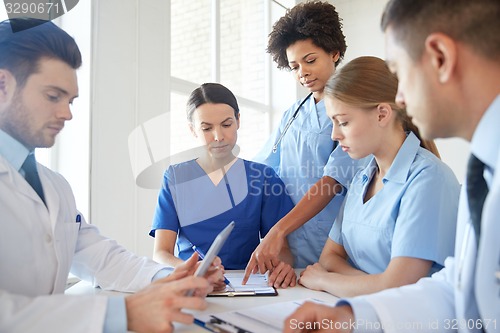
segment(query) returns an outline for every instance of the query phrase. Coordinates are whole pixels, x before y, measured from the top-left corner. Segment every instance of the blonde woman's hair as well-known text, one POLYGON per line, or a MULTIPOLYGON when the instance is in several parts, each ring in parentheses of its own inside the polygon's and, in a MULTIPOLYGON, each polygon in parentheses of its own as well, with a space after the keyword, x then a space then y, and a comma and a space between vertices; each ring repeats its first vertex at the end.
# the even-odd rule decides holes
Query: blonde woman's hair
POLYGON ((439 152, 433 140, 423 140, 417 127, 412 123, 411 119, 407 114, 405 108, 396 104, 395 99, 397 93, 398 83, 397 77, 391 72, 384 61, 380 58, 369 56, 364 56, 352 60, 334 74, 329 80, 326 85, 325 90, 326 95, 351 106, 367 109, 372 109, 383 103, 388 103, 396 113, 397 119, 401 124, 404 130, 413 132, 420 141, 420 145, 440 158, 439 152))

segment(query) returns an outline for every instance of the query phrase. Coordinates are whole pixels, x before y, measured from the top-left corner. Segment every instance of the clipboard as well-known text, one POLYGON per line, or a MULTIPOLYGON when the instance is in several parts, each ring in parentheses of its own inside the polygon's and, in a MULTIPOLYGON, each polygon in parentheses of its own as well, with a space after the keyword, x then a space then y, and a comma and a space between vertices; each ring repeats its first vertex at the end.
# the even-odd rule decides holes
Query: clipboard
POLYGON ((235 288, 234 289, 228 286, 227 285, 225 290, 219 291, 215 291, 206 295, 209 297, 226 297, 259 296, 277 296, 278 294, 277 290, 273 287, 268 285, 268 274, 252 274, 249 279, 246 285, 241 284, 244 276, 244 272, 231 272, 226 274, 225 273, 226 278, 231 281, 231 285, 235 288))

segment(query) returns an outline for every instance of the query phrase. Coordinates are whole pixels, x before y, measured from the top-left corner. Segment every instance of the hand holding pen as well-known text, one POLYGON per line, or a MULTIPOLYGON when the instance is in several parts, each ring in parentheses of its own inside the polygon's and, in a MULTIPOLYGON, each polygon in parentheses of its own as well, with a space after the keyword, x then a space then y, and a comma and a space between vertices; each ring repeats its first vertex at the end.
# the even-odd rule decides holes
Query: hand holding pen
MULTIPOLYGON (((204 260, 205 254, 201 250, 194 245, 193 244, 192 249, 197 253, 198 253, 200 259, 204 260)), ((224 276, 224 281, 225 285, 227 285, 230 289, 234 291, 235 290, 233 286, 229 280, 224 276)))

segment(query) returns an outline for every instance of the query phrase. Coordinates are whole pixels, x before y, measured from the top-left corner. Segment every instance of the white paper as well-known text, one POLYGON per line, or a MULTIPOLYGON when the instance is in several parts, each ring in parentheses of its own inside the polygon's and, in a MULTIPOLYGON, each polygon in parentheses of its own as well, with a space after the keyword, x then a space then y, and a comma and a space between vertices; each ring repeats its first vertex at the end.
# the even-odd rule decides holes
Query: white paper
POLYGON ((334 306, 334 303, 328 303, 320 300, 309 298, 311 299, 304 299, 278 303, 234 311, 215 314, 215 317, 229 323, 231 323, 245 330, 256 333, 265 332, 283 332, 285 319, 306 301, 310 301, 323 304, 334 306))
MULTIPOLYGON (((268 278, 267 274, 254 274, 250 275, 249 279, 246 285, 242 285, 242 281, 244 276, 244 272, 233 272, 225 274, 225 277, 232 283, 230 284, 234 287, 234 291, 231 287, 227 286, 223 292, 254 292, 257 294, 270 294, 275 293, 275 288, 268 286, 268 278)), ((215 292, 211 294, 218 294, 215 292)))

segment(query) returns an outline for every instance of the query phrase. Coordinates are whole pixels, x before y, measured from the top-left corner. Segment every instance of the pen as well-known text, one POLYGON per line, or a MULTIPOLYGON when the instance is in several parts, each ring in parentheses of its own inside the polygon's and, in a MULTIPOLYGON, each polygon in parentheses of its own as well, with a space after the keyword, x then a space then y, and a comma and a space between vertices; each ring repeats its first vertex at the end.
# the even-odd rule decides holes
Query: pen
POLYGON ((81 216, 82 215, 78 214, 76 216, 76 223, 80 224, 79 225, 79 231, 81 227, 81 216))
POLYGON ((219 333, 231 333, 231 332, 222 328, 220 328, 211 323, 210 322, 206 323, 203 321, 196 318, 194 318, 194 324, 203 328, 209 331, 219 333))
POLYGON ((217 330, 217 331, 213 329, 214 328, 209 325, 211 324, 208 324, 198 319, 194 318, 194 324, 212 332, 221 332, 217 330))
POLYGON ((253 333, 249 331, 227 321, 225 321, 213 315, 210 315, 211 318, 209 323, 211 324, 224 325, 228 326, 236 330, 237 333, 253 333))
MULTIPOLYGON (((192 248, 197 254, 198 252, 199 258, 203 260, 205 256, 205 254, 198 248, 194 245, 193 244, 192 248)), ((224 276, 224 283, 229 286, 232 290, 235 290, 230 281, 224 276)))
POLYGON ((205 326, 205 322, 202 321, 196 318, 194 318, 194 324, 204 328, 205 326))

